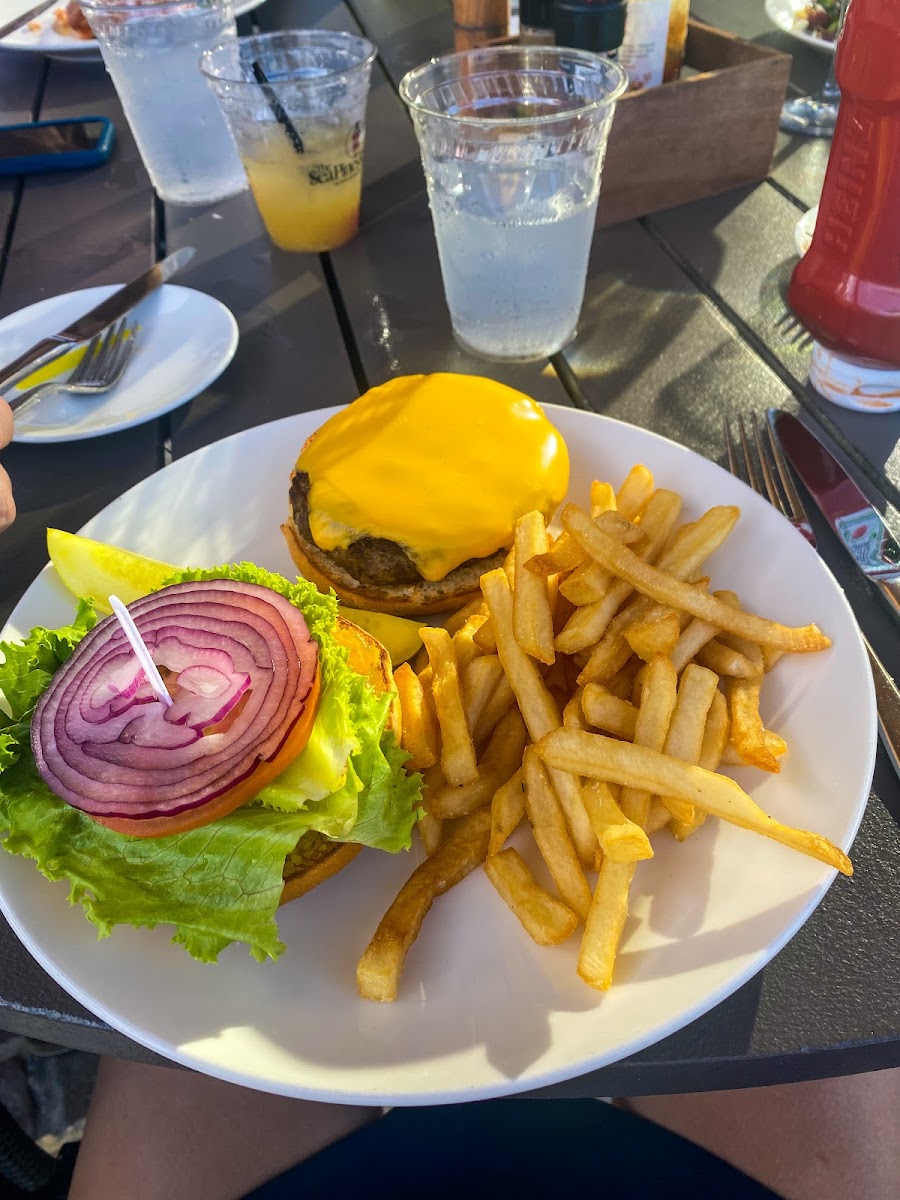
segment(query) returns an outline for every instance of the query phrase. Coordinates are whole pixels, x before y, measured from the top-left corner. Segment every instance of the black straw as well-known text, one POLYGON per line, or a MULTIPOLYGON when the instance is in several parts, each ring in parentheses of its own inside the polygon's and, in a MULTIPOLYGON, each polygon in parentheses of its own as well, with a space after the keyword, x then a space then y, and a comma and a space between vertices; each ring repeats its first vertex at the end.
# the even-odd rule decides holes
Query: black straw
POLYGON ((276 119, 282 126, 295 151, 299 154, 304 154, 304 145, 301 136, 278 99, 264 71, 257 61, 252 61, 251 68, 255 78, 260 85, 268 103, 276 119))

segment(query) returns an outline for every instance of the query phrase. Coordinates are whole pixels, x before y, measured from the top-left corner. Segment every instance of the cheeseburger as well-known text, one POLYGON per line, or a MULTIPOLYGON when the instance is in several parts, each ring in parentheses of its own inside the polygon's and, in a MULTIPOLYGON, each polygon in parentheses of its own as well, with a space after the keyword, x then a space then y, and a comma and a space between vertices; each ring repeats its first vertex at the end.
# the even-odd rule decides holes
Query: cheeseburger
POLYGON ((326 422, 304 445, 290 481, 290 516, 282 528, 298 571, 322 590, 333 589, 341 601, 363 609, 413 616, 456 609, 478 595, 480 575, 500 565, 512 543, 516 519, 537 509, 549 519, 567 492, 569 467, 566 444, 534 400, 512 388, 485 378, 445 373, 399 377, 372 389, 326 422))

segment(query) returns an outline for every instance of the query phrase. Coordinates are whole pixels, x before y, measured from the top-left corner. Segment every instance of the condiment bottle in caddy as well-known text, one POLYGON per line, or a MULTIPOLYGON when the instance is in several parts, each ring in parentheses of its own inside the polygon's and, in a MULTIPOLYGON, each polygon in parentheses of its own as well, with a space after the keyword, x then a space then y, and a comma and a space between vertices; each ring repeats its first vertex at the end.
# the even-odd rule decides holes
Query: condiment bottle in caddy
POLYGON ((620 55, 620 62, 627 72, 632 90, 641 90, 675 80, 679 77, 683 65, 688 26, 690 0, 628 0, 626 25, 620 55))
POLYGON ((809 379, 819 393, 839 405, 862 412, 900 412, 900 2, 896 0, 851 0, 836 53, 836 72, 842 98, 811 247, 794 270, 788 293, 788 304, 815 340, 809 379))
POLYGON ((617 59, 624 36, 626 23, 626 0, 555 0, 555 39, 557 45, 599 53, 613 60, 617 59))

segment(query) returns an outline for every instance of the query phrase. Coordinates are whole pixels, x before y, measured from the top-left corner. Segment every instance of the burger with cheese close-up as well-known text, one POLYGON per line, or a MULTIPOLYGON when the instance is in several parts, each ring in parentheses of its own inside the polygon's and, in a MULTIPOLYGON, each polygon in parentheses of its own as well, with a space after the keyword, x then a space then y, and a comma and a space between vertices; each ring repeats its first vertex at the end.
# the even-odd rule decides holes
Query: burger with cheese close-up
POLYGON ((500 565, 513 542, 516 519, 537 509, 549 519, 567 492, 570 466, 565 442, 534 400, 510 387, 482 377, 444 373, 398 377, 372 389, 327 421, 303 446, 290 481, 290 516, 282 528, 299 572, 325 591, 333 589, 341 601, 362 609, 412 616, 451 611, 478 596, 480 575, 500 565))

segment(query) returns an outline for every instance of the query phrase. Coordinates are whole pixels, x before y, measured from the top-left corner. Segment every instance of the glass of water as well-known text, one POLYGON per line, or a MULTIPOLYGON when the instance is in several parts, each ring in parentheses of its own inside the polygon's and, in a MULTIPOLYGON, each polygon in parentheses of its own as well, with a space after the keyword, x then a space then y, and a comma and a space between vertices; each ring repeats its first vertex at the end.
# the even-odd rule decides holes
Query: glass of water
POLYGON ((514 46, 481 48, 436 59, 407 74, 399 89, 413 116, 421 150, 446 295, 455 337, 467 350, 492 359, 526 362, 556 353, 574 336, 582 302, 605 151, 616 101, 628 85, 624 70, 603 56, 563 48, 514 46))
POLYGON ((201 52, 237 35, 231 0, 84 0, 82 5, 127 118, 153 186, 162 200, 173 205, 192 205, 217 202, 244 190, 248 183, 226 121, 200 70, 201 52))

